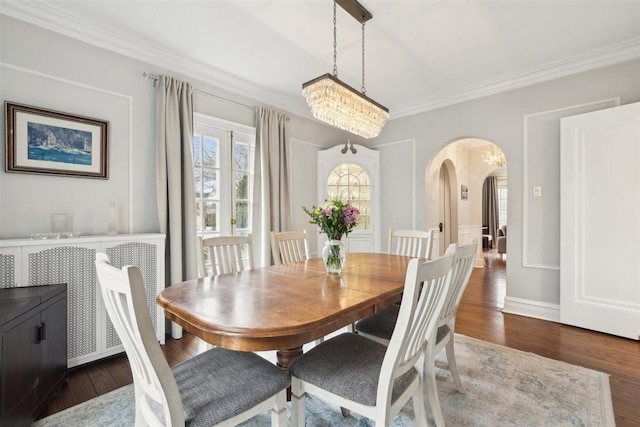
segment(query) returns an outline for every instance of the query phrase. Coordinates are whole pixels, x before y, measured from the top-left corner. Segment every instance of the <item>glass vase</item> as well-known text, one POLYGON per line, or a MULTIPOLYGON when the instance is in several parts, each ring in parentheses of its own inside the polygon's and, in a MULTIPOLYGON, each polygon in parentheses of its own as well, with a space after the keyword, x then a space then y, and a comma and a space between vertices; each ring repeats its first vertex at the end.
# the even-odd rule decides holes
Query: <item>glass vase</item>
POLYGON ((333 274, 341 274, 342 269, 346 256, 345 245, 339 240, 327 240, 323 249, 322 254, 327 272, 333 274))

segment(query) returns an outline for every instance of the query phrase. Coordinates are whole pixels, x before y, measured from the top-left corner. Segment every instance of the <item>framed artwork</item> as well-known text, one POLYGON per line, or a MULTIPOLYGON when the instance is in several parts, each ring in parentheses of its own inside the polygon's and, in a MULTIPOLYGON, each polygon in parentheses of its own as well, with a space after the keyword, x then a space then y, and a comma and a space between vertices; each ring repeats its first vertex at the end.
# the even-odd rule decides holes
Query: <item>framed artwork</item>
POLYGON ((5 102, 6 152, 6 171, 11 172, 108 179, 108 121, 80 116, 29 106, 5 102))
POLYGON ((468 186, 464 185, 461 185, 461 200, 468 200, 468 186))

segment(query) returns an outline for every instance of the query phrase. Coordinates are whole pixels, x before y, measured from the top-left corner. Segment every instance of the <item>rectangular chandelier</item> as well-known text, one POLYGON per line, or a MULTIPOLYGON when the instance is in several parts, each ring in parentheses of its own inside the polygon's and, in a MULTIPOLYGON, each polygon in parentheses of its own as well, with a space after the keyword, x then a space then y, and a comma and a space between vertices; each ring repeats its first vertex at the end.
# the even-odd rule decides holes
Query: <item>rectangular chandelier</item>
POLYGON ((331 74, 328 73, 303 84, 303 94, 309 106, 314 117, 331 125, 368 139, 379 135, 389 116, 389 110, 346 84, 331 74))
POLYGON ((303 95, 314 117, 331 125, 367 139, 375 137, 379 135, 389 116, 389 110, 366 96, 365 83, 365 22, 371 19, 372 15, 356 0, 334 0, 333 5, 334 68, 332 74, 327 73, 303 84, 303 95), (337 4, 362 24, 362 91, 359 92, 343 82, 338 78, 337 61, 336 6, 337 4))

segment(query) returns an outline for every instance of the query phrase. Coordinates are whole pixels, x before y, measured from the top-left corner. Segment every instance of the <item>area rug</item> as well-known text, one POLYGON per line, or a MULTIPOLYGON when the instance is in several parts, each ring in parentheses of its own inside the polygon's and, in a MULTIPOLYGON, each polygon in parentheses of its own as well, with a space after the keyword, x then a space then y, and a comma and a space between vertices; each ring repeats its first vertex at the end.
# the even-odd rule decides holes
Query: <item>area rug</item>
MULTIPOLYGON (((448 426, 615 426, 608 376, 603 373, 512 349, 457 334, 455 340, 458 365, 466 393, 458 393, 448 371, 444 350, 438 357, 438 391, 445 421, 448 426)), ((39 427, 134 426, 133 387, 129 385, 38 421, 33 425, 39 427)), ((306 416, 307 426, 318 427, 339 426, 372 427, 374 422, 352 413, 348 418, 342 416, 339 408, 311 396, 307 399, 306 416)), ((415 426, 412 405, 410 401, 395 418, 392 426, 415 426)), ((271 425, 268 412, 243 423, 242 427, 261 427, 271 425)), ((434 425, 427 401, 428 424, 434 425)))

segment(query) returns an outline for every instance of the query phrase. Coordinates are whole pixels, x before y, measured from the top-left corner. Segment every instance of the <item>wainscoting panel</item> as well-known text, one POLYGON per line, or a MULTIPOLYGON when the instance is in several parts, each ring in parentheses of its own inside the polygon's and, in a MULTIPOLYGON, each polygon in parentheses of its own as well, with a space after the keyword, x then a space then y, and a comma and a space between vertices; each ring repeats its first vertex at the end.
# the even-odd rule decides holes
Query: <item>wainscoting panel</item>
POLYGON ((569 116, 609 108, 620 104, 620 98, 613 98, 580 105, 575 105, 553 110, 524 115, 523 120, 523 198, 523 267, 530 267, 557 270, 560 268, 560 119, 569 116), (533 187, 541 188, 541 196, 533 197, 533 187), (535 165, 545 165, 544 169, 535 165))

